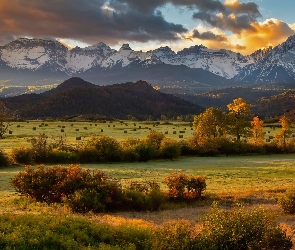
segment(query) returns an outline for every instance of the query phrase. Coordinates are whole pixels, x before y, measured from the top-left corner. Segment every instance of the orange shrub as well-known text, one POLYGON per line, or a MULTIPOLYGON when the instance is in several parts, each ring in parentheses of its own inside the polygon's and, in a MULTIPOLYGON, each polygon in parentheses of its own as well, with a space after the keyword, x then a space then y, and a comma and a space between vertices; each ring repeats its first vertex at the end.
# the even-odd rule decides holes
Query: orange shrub
POLYGON ((165 178, 165 182, 169 189, 168 192, 168 196, 173 199, 197 199, 201 198, 202 192, 206 189, 206 185, 205 178, 201 176, 188 176, 183 173, 178 173, 180 174, 173 173, 172 175, 165 178))

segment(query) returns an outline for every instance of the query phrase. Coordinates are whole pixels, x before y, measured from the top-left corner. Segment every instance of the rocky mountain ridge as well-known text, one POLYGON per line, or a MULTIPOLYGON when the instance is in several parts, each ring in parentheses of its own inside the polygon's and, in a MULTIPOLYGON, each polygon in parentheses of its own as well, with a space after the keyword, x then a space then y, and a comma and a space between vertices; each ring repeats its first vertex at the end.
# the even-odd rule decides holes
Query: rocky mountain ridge
POLYGON ((84 48, 77 47, 70 50, 65 46, 57 41, 21 38, 0 47, 0 72, 5 70, 5 72, 24 71, 27 73, 41 74, 48 73, 60 74, 65 77, 74 76, 96 71, 99 77, 100 71, 112 70, 112 74, 115 74, 115 70, 140 65, 143 69, 153 65, 159 65, 164 64, 176 66, 186 66, 193 69, 201 69, 227 79, 232 79, 239 82, 253 83, 256 82, 295 82, 295 36, 292 36, 285 42, 273 48, 261 49, 247 56, 224 49, 216 50, 209 49, 202 45, 198 45, 186 48, 176 53, 168 47, 161 47, 157 49, 145 52, 132 50, 128 44, 123 44, 119 50, 114 50, 107 45, 101 42, 91 46, 84 48))

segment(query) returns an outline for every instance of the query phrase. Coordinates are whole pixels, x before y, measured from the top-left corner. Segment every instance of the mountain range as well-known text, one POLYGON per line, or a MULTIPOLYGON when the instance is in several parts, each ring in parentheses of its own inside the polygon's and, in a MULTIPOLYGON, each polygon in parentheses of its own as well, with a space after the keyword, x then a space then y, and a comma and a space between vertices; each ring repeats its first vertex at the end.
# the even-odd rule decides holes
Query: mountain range
POLYGON ((124 44, 118 51, 101 42, 85 48, 76 47, 71 50, 58 41, 21 38, 0 47, 0 83, 24 86, 29 83, 55 83, 73 76, 77 76, 98 85, 105 85, 128 81, 146 80, 154 86, 173 88, 177 86, 189 86, 194 88, 236 86, 242 83, 247 85, 255 83, 295 83, 295 36, 291 36, 283 43, 277 46, 259 50, 249 55, 244 55, 224 49, 212 50, 200 45, 193 46, 182 50, 176 53, 168 47, 161 47, 157 49, 145 52, 132 50, 128 44, 124 44))

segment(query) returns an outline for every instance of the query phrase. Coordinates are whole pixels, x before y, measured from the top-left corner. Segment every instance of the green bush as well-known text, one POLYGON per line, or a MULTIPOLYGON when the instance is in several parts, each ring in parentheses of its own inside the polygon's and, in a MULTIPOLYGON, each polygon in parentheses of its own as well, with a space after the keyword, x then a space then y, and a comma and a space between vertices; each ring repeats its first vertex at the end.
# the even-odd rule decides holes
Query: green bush
POLYGON ((37 137, 35 137, 31 138, 30 143, 31 141, 31 146, 33 157, 34 162, 39 163, 46 163, 48 159, 48 155, 52 150, 53 147, 52 146, 49 142, 48 140, 48 136, 43 133, 44 134, 41 134, 37 137))
POLYGON ((128 138, 123 141, 122 141, 120 145, 121 145, 122 151, 122 160, 128 162, 130 162, 139 161, 140 157, 140 156, 136 151, 136 146, 140 143, 140 139, 128 138))
POLYGON ((79 160, 79 163, 92 163, 99 162, 99 157, 95 148, 93 147, 84 147, 80 149, 79 148, 77 152, 79 160))
POLYGON ((97 153, 98 157, 99 160, 103 162, 114 161, 112 162, 120 161, 121 157, 121 148, 119 142, 115 139, 111 137, 106 136, 102 135, 104 136, 95 137, 90 141, 88 142, 89 146, 94 147, 97 153))
POLYGON ((146 250, 150 249, 152 232, 152 227, 123 223, 119 225, 111 225, 104 223, 96 222, 83 218, 79 218, 69 215, 65 216, 57 215, 38 215, 28 214, 24 215, 16 214, 0 214, 0 249, 30 250, 33 249, 46 249, 50 250, 63 249, 71 249, 76 250, 80 249, 129 250, 141 249, 146 250))
POLYGON ((193 228, 192 224, 187 221, 183 220, 178 220, 180 221, 173 221, 165 223, 160 229, 154 232, 152 240, 152 249, 163 250, 173 250, 188 249, 192 249, 193 244, 193 240, 192 229, 193 228))
POLYGON ((142 211, 148 210, 151 211, 155 211, 159 210, 162 204, 166 201, 166 197, 164 193, 162 192, 161 192, 159 184, 155 182, 146 182, 144 183, 132 182, 129 187, 129 188, 125 190, 125 195, 124 201, 125 205, 125 209, 131 210, 142 211))
POLYGON ((202 229, 195 239, 195 243, 193 249, 202 249, 206 250, 217 249, 237 249, 241 250, 245 249, 289 249, 293 246, 290 237, 287 237, 285 232, 279 227, 275 221, 273 214, 260 207, 247 211, 244 207, 239 207, 229 210, 224 210, 220 209, 215 205, 209 214, 203 218, 202 224, 202 229))
POLYGON ((196 149, 191 146, 194 145, 193 141, 191 140, 182 140, 178 143, 180 144, 181 156, 191 156, 196 154, 196 149))
POLYGON ((76 212, 85 213, 90 211, 95 212, 113 211, 120 210, 121 206, 122 206, 123 194, 121 186, 117 181, 106 180, 102 180, 100 183, 96 183, 90 187, 83 189, 75 191, 72 195, 69 195, 64 201, 71 207, 72 211, 76 212))
POLYGON ((9 160, 6 154, 1 150, 0 151, 0 167, 7 167, 9 163, 9 160))
POLYGON ((128 162, 137 161, 147 161, 156 158, 157 155, 156 148, 149 140, 145 139, 138 139, 128 138, 121 143, 122 153, 122 159, 125 161, 130 161, 128 162))
POLYGON ((136 146, 135 151, 139 156, 139 161, 141 161, 145 162, 152 159, 155 159, 157 155, 158 155, 154 146, 150 142, 145 140, 141 140, 136 146))
POLYGON ((279 198, 278 202, 282 208, 284 212, 290 214, 294 214, 295 212, 295 189, 289 189, 279 198))
POLYGON ((126 162, 132 162, 139 161, 140 159, 140 155, 137 153, 135 148, 125 148, 127 149, 123 149, 122 154, 122 160, 126 162))
POLYGON ((147 208, 146 195, 143 193, 139 191, 135 190, 125 190, 125 195, 124 204, 125 210, 129 210, 142 211, 148 210, 147 208))
POLYGON ((33 161, 33 153, 31 149, 26 147, 21 147, 19 148, 12 148, 11 153, 12 160, 16 163, 21 164, 31 164, 33 161))
POLYGON ((68 151, 64 151, 52 150, 52 151, 48 153, 47 162, 50 163, 69 163, 67 164, 75 163, 79 162, 79 157, 77 153, 68 151))
POLYGON ((161 142, 159 150, 160 150, 160 153, 161 157, 170 159, 177 158, 179 157, 181 152, 180 145, 176 140, 169 138, 164 138, 161 142))

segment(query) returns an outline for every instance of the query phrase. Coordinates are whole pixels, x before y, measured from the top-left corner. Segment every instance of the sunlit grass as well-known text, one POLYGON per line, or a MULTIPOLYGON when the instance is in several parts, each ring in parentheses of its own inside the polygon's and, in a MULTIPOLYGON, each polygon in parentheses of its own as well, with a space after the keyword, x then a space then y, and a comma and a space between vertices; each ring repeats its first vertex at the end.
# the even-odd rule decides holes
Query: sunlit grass
MULTIPOLYGON (((230 194, 253 191, 269 191, 284 190, 295 185, 295 155, 266 155, 264 156, 242 156, 220 157, 189 157, 171 161, 159 161, 127 163, 91 164, 82 164, 81 167, 93 170, 99 170, 104 172, 109 176, 117 179, 125 185, 132 181, 145 181, 154 180, 160 183, 164 187, 164 178, 174 173, 182 172, 188 175, 201 175, 206 177, 207 188, 207 192, 219 194, 225 193, 230 194)), ((14 166, 0 169, 0 190, 1 194, 12 194, 13 190, 8 180, 20 171, 25 167, 18 167, 14 166)))
POLYGON ((41 134, 44 133, 51 138, 55 138, 58 136, 62 136, 70 144, 80 143, 89 140, 94 135, 105 135, 113 137, 119 141, 129 138, 145 138, 148 133, 152 130, 155 130, 164 133, 168 137, 176 139, 179 139, 180 131, 184 139, 193 135, 193 131, 189 123, 185 122, 173 122, 173 124, 157 124, 156 122, 152 122, 122 121, 123 122, 118 121, 102 123, 100 122, 53 122, 32 121, 28 122, 14 122, 9 128, 13 134, 5 133, 5 140, 1 140, 0 148, 3 150, 8 151, 13 147, 26 146, 30 146, 28 139, 41 134), (81 140, 77 141, 75 137, 81 137, 81 140), (172 131, 176 131, 175 135, 172 131))
MULTIPOLYGON (((276 197, 288 188, 295 186, 295 155, 268 155, 264 156, 242 156, 220 157, 190 157, 172 161, 154 161, 142 163, 83 164, 82 167, 94 170, 101 170, 111 177, 119 179, 123 185, 127 185, 132 181, 140 181, 155 180, 161 184, 164 189, 164 178, 174 172, 182 172, 188 175, 202 175, 206 177, 207 188, 205 200, 194 204, 181 204, 167 205, 164 210, 157 212, 140 213, 136 212, 121 212, 110 215, 106 214, 88 214, 86 218, 99 223, 107 223, 111 225, 117 225, 123 223, 137 223, 148 226, 152 224, 160 225, 165 222, 182 218, 195 222, 198 222, 200 218, 208 213, 213 200, 218 200, 222 206, 231 206, 237 202, 247 203, 252 206, 263 205, 275 210, 280 211, 276 203, 276 197)), ((73 215, 69 208, 63 204, 48 204, 36 202, 19 196, 10 185, 10 179, 20 171, 25 169, 21 166, 11 166, 6 168, 0 168, 0 213, 6 213, 17 214, 22 213, 47 215, 52 214, 59 216, 73 215)), ((279 220, 286 224, 290 233, 295 228, 294 219, 292 216, 281 216, 279 220)))

